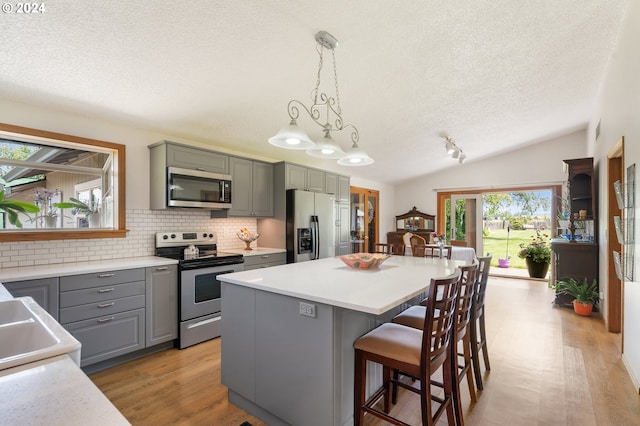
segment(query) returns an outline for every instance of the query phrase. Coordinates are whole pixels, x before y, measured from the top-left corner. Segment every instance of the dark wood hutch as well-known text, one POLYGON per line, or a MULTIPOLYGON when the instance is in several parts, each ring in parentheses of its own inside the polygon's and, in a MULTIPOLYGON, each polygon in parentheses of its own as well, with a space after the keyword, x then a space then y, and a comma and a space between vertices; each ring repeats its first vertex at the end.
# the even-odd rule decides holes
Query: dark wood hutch
POLYGON ((428 243, 429 242, 431 233, 435 231, 435 222, 436 216, 420 212, 414 207, 406 213, 396 216, 396 231, 387 233, 387 242, 390 244, 403 244, 403 236, 407 231, 425 238, 428 243))
MULTIPOLYGON (((594 279, 598 281, 598 247, 595 239, 597 235, 597 207, 593 158, 563 160, 568 169, 568 193, 570 210, 570 226, 575 228, 566 232, 574 235, 577 228, 583 227, 584 232, 581 239, 586 239, 585 235, 590 235, 591 239, 586 241, 574 239, 560 242, 553 242, 551 246, 553 253, 552 283, 564 278, 573 278, 580 282, 586 278, 590 284, 594 279)), ((569 296, 556 294, 555 304, 562 306, 570 306, 572 301, 569 296)))

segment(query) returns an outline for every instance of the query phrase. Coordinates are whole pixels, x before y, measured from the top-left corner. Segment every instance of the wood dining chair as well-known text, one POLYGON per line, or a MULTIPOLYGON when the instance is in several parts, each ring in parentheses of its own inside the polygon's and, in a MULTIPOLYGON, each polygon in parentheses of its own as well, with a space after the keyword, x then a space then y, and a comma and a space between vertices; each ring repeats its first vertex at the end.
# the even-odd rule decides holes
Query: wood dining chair
POLYGON ((405 248, 404 244, 392 243, 374 243, 374 249, 373 253, 378 253, 394 255, 400 255, 404 256, 405 248))
MULTIPOLYGON (((475 403, 477 399, 475 391, 472 362, 472 345, 470 327, 472 319, 474 297, 477 281, 476 276, 480 262, 476 260, 471 265, 460 266, 461 276, 459 287, 459 293, 456 308, 454 326, 454 342, 451 346, 451 358, 456 361, 451 364, 453 377, 455 381, 453 388, 453 400, 456 417, 456 425, 460 426, 464 425, 460 388, 460 384, 466 376, 471 401, 475 403)), ((421 305, 413 306, 402 312, 392 319, 392 323, 399 324, 422 330, 425 323, 424 318, 429 315, 428 302, 421 305)), ((399 370, 401 374, 406 374, 403 370, 399 370)), ((444 386, 440 383, 433 382, 437 385, 444 386)), ((397 376, 396 371, 393 376, 397 376)))
POLYGON ((394 323, 385 323, 364 335, 354 343, 355 355, 354 396, 354 424, 360 426, 364 424, 364 417, 367 413, 397 425, 407 424, 390 415, 391 403, 396 403, 398 386, 420 395, 421 418, 423 425, 434 425, 446 410, 449 425, 456 421, 452 403, 454 382, 451 365, 450 348, 453 341, 454 314, 455 310, 461 273, 458 271, 449 277, 431 280, 427 300, 427 309, 429 314, 424 316, 421 330, 394 323), (367 382, 367 365, 370 361, 383 365, 383 376, 382 387, 366 400, 367 382), (444 394, 432 394, 431 383, 433 375, 442 369, 444 394), (394 380, 393 371, 403 371, 421 381, 417 386, 394 380), (382 397, 383 405, 381 409, 375 405, 382 397), (434 412, 433 402, 436 406, 434 412))
POLYGON ((476 279, 476 286, 472 310, 472 319, 470 325, 470 336, 473 368, 477 390, 483 390, 483 384, 482 375, 480 369, 480 352, 482 352, 486 371, 490 371, 490 366, 487 345, 485 318, 485 299, 491 260, 492 256, 488 253, 486 257, 478 257, 479 267, 476 279))

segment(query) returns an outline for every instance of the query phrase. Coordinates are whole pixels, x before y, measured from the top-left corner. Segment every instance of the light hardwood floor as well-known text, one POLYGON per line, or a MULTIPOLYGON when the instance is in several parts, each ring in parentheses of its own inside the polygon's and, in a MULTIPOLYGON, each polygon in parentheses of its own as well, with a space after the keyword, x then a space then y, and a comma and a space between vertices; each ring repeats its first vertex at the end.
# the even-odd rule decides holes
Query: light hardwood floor
MULTIPOLYGON (((640 425, 640 398, 623 365, 620 353, 620 336, 606 332, 599 317, 581 318, 568 309, 554 308, 551 303, 553 295, 544 282, 491 277, 487 297, 487 316, 488 342, 492 371, 484 374, 485 390, 478 393, 478 402, 471 406, 464 382, 462 386, 466 425, 640 425)), ((93 381, 133 425, 222 425, 237 426, 246 420, 255 426, 265 424, 227 402, 226 389, 220 382, 220 338, 183 350, 172 349, 91 375, 93 381)), ((401 411, 401 418, 412 424, 420 424, 417 397, 404 391, 394 411, 401 411)), ((384 424, 375 419, 367 418, 367 425, 384 424)), ((438 424, 446 424, 446 418, 438 424)))

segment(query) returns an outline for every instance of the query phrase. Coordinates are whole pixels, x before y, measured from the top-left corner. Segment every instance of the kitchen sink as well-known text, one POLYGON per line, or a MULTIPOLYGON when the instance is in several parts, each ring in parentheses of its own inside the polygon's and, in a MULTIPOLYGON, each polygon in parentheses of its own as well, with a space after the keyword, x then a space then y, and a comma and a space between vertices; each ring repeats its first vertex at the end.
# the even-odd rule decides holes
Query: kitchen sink
POLYGON ((80 360, 80 343, 58 323, 30 297, 21 297, 13 299, 0 301, 0 350, 0 370, 1 370, 67 353, 79 366, 80 360))

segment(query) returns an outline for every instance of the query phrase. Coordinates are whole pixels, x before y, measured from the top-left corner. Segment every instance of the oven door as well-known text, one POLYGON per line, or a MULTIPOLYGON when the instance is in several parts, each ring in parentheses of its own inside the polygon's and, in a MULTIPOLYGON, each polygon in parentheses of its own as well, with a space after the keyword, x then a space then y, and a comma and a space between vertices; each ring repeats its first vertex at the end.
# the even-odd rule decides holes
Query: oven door
POLYGON ((241 271, 243 270, 243 264, 233 264, 221 266, 182 270, 180 277, 180 287, 181 321, 185 321, 206 315, 220 312, 221 308, 221 283, 217 277, 222 274, 241 271))

